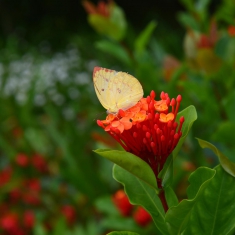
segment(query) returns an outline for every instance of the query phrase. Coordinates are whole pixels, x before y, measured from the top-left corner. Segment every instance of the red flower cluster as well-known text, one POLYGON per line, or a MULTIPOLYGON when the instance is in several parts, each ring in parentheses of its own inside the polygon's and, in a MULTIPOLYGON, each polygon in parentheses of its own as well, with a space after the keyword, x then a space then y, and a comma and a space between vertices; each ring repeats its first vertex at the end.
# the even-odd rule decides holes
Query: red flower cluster
MULTIPOLYGON (((9 163, 6 167, 0 170, 0 187, 1 195, 3 200, 0 203, 0 234, 9 235, 28 235, 32 233, 35 222, 35 216, 38 210, 44 210, 45 214, 50 218, 52 213, 47 208, 44 198, 45 194, 43 189, 44 185, 42 185, 42 179, 50 173, 46 159, 41 155, 37 153, 30 156, 23 153, 16 154, 13 164, 9 163)), ((61 204, 58 201, 58 208, 54 208, 58 210, 58 216, 64 216, 68 225, 71 226, 75 223, 77 218, 75 207, 68 204, 64 206, 61 200, 61 204)), ((49 231, 53 228, 54 220, 45 220, 44 223, 45 228, 49 231)), ((46 197, 50 196, 50 191, 46 189, 46 197)), ((66 195, 61 195, 61 199, 68 196, 66 191, 66 195)), ((52 195, 53 197, 54 191, 52 195)))
POLYGON ((20 216, 17 214, 13 212, 5 211, 6 212, 3 211, 0 216, 0 232, 1 230, 6 233, 3 234, 12 235, 25 235, 29 234, 30 231, 34 225, 35 221, 35 216, 33 212, 29 210, 27 210, 22 214, 24 215, 20 216))
POLYGON ((114 204, 122 216, 131 216, 131 215, 138 225, 143 226, 143 227, 148 225, 152 220, 151 216, 150 215, 145 209, 140 206, 139 205, 133 213, 134 206, 132 204, 131 205, 127 196, 123 190, 119 190, 112 196, 112 200, 114 204))
POLYGON ((212 21, 210 26, 209 31, 207 34, 201 34, 198 42, 197 45, 198 48, 213 48, 218 40, 219 36, 218 34, 217 25, 215 21, 212 21))
POLYGON ((70 205, 63 205, 61 209, 61 212, 64 216, 68 224, 71 225, 75 223, 77 217, 76 215, 76 211, 74 207, 70 205))
POLYGON ((89 2, 91 1, 84 0, 83 3, 83 5, 88 14, 95 14, 100 15, 105 17, 109 17, 110 15, 110 7, 112 6, 113 2, 111 1, 108 2, 110 3, 106 3, 103 1, 99 1, 96 7, 93 3, 89 2))
POLYGON ((105 120, 98 120, 96 123, 112 136, 125 150, 134 154, 139 157, 150 165, 154 172, 157 179, 158 174, 161 170, 167 158, 175 148, 182 134, 181 129, 184 121, 184 117, 180 117, 179 126, 176 119, 181 100, 180 94, 176 99, 170 99, 167 93, 162 92, 160 96, 161 100, 155 101, 155 93, 153 90, 147 98, 142 98, 136 105, 125 111, 121 110, 115 115, 109 113, 105 120))
POLYGON ((21 167, 27 167, 31 165, 31 166, 37 170, 42 173, 47 171, 47 164, 45 159, 42 155, 37 153, 29 157, 29 156, 23 153, 18 153, 15 159, 16 164, 20 166, 21 167))

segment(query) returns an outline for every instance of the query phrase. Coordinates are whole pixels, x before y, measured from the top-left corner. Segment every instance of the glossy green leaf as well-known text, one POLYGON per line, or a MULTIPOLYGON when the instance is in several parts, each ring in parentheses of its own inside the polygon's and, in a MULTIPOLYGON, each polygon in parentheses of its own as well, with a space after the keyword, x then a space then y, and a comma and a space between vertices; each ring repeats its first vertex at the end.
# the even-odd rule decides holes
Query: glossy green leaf
POLYGON ((235 163, 231 161, 231 160, 218 150, 215 146, 208 142, 198 138, 197 139, 199 143, 202 148, 208 148, 210 149, 218 156, 220 163, 224 170, 232 176, 235 177, 235 163))
POLYGON ((154 30, 156 27, 157 23, 155 21, 151 21, 147 26, 140 34, 135 41, 135 50, 137 53, 141 53, 146 47, 154 30))
POLYGON ((151 215, 156 226, 162 234, 166 235, 168 234, 168 230, 165 221, 165 213, 163 207, 159 198, 157 194, 157 191, 141 180, 122 168, 116 165, 114 165, 113 171, 113 175, 114 179, 123 184, 126 193, 131 203, 143 206, 151 215))
POLYGON ((169 186, 165 188, 164 187, 165 197, 167 202, 168 208, 171 208, 172 206, 176 206, 179 202, 177 197, 173 189, 169 186))
POLYGON ((173 160, 176 157, 189 132, 195 120, 196 122, 197 118, 197 114, 196 110, 194 106, 191 105, 189 106, 180 112, 179 112, 177 116, 176 121, 179 122, 180 117, 183 116, 185 120, 185 121, 182 128, 182 135, 176 147, 173 152, 173 160))
POLYGON ((185 119, 185 121, 182 128, 182 135, 177 145, 172 154, 174 156, 169 156, 161 172, 160 172, 158 177, 162 179, 162 186, 165 187, 166 187, 172 184, 173 178, 173 162, 177 155, 191 128, 194 122, 197 118, 197 115, 195 107, 191 105, 192 106, 189 106, 180 112, 179 112, 177 116, 176 120, 178 123, 181 116, 182 118, 182 115, 185 119))
POLYGON ((155 176, 152 170, 148 164, 138 157, 132 154, 125 151, 114 150, 104 149, 99 149, 94 151, 95 152, 101 156, 107 159, 120 166, 129 172, 145 182, 156 190, 158 190, 155 176))
POLYGON ((131 60, 127 52, 121 45, 114 41, 101 40, 103 41, 99 41, 95 44, 98 49, 105 53, 107 53, 114 57, 123 63, 129 66, 131 65, 131 60))
POLYGON ((170 230, 172 235, 177 235, 183 233, 187 227, 190 219, 194 212, 194 209, 197 204, 201 205, 202 202, 203 204, 204 196, 204 192, 206 188, 215 175, 215 170, 208 168, 204 167, 200 167, 194 172, 190 175, 189 181, 191 185, 194 189, 198 189, 194 198, 187 200, 185 199, 181 201, 178 205, 170 208, 167 212, 166 217, 166 221, 169 225, 170 230), (200 180, 197 179, 200 178, 200 180))
POLYGON ((108 235, 140 235, 138 234, 133 232, 123 231, 115 231, 107 234, 108 235))
MULTIPOLYGON (((215 168, 216 172, 215 176, 213 178, 209 183, 203 192, 201 199, 197 201, 190 216, 187 227, 184 234, 191 235, 195 234, 212 235, 216 235, 227 234, 233 230, 235 226, 235 206, 234 202, 235 194, 235 179, 231 175, 227 174, 220 165, 215 168)), ((198 180, 201 176, 197 175, 194 180, 198 180)), ((193 182, 190 183, 193 184, 193 182)))
POLYGON ((173 155, 171 154, 167 159, 162 170, 161 171, 158 175, 158 178, 162 179, 162 185, 164 188, 172 184, 173 180, 173 155))

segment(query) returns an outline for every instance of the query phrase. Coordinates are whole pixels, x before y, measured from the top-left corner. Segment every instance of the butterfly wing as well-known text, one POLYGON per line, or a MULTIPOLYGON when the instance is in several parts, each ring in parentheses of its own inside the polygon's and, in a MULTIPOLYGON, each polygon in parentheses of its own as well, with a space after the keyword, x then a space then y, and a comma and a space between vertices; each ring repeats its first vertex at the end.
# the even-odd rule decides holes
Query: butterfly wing
POLYGON ((117 113, 119 109, 125 110, 135 105, 143 96, 143 90, 141 85, 137 79, 131 75, 124 72, 117 72, 113 70, 106 69, 98 67, 94 68, 93 78, 95 90, 98 98, 104 108, 106 108, 109 113, 117 113))

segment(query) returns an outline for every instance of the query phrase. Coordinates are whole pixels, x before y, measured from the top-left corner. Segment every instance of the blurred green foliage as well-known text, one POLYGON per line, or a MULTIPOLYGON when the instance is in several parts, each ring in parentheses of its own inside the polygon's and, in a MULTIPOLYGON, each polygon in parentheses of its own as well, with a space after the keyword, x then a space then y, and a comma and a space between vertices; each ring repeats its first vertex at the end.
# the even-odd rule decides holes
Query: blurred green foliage
MULTIPOLYGON (((181 110, 192 104, 197 108, 198 117, 175 162, 175 180, 173 185, 180 199, 184 198, 188 175, 199 166, 215 166, 218 162, 214 154, 207 150, 202 150, 195 139, 196 137, 211 141, 233 161, 235 161, 235 151, 233 134, 235 130, 234 112, 235 106, 235 32, 235 5, 234 0, 222 0, 212 13, 211 8, 211 1, 195 0, 180 0, 184 10, 177 12, 177 20, 183 26, 175 31, 168 22, 164 22, 160 17, 149 22, 141 31, 133 27, 128 21, 128 12, 123 13, 117 1, 116 16, 121 18, 115 28, 116 19, 109 21, 89 13, 89 23, 94 27, 104 24, 105 31, 100 35, 88 30, 70 35, 68 44, 61 51, 53 52, 53 46, 47 41, 42 41, 38 46, 34 46, 18 37, 10 36, 1 41, 0 66, 0 186, 0 206, 8 205, 6 211, 21 215, 26 208, 34 211, 36 220, 32 234, 40 235, 49 234, 73 234, 100 235, 122 226, 126 229, 145 234, 153 234, 151 226, 142 229, 130 218, 124 220, 114 207, 115 217, 112 212, 104 213, 107 202, 112 209, 111 195, 120 187, 111 178, 112 165, 94 154, 91 150, 101 146, 121 148, 111 141, 96 124, 96 119, 105 119, 105 111, 98 102, 93 88, 92 73, 94 65, 127 72, 137 77, 143 86, 146 97, 152 89, 158 94, 163 90, 173 97, 179 94, 183 97, 181 110), (16 187, 20 187, 22 180, 38 178, 41 185, 40 197, 43 203, 37 207, 20 202, 15 204, 9 199, 10 192, 16 187), (15 162, 19 153, 24 153, 30 160, 35 153, 42 155, 48 166, 47 174, 37 173, 29 168, 23 168, 15 162), (69 203, 76 211, 76 221, 71 225, 66 222, 59 208, 69 203), (8 166, 14 171, 10 178, 4 181, 3 172, 8 166), (97 206, 97 201, 103 200, 107 201, 101 206, 97 206), (61 192, 60 187, 66 187, 65 193, 61 192), (51 223, 45 227, 46 222, 51 223)), ((0 220, 4 216, 0 214, 0 220)))

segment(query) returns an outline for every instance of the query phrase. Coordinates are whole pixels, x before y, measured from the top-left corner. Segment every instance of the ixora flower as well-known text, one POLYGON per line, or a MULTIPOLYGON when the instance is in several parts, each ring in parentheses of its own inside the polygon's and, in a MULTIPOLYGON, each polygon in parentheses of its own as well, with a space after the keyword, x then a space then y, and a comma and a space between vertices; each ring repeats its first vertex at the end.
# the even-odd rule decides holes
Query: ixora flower
POLYGON ((87 0, 83 1, 82 3, 86 11, 90 14, 97 14, 108 18, 110 15, 110 8, 112 7, 113 3, 112 1, 109 1, 109 3, 105 3, 104 1, 99 1, 96 7, 94 4, 87 0))
MULTIPOLYGON (((155 93, 153 90, 147 98, 143 98, 134 106, 124 111, 120 109, 117 114, 108 114, 105 120, 97 120, 97 124, 105 130, 109 134, 127 151, 139 157, 150 165, 157 179, 159 173, 162 169, 167 158, 175 148, 182 134, 181 130, 184 122, 184 117, 180 117, 179 123, 176 122, 176 118, 182 97, 179 95, 171 100, 167 93, 162 92, 160 95, 160 100, 155 100, 155 93)), ((158 179, 158 185, 161 189, 161 183, 158 179)))
POLYGON ((88 20, 89 24, 93 27, 95 31, 117 41, 122 40, 125 35, 127 25, 124 13, 120 7, 113 1, 112 0, 106 1, 99 1, 97 5, 97 6, 87 0, 83 0, 82 4, 84 8, 88 14, 88 20))

